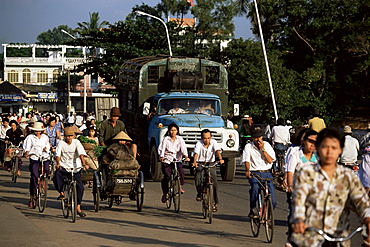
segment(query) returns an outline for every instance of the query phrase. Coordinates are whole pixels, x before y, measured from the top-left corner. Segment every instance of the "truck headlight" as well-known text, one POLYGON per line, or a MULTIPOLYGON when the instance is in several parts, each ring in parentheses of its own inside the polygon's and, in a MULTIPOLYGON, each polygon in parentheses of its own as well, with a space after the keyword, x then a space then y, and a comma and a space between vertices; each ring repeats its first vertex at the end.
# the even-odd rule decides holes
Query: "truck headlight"
POLYGON ((233 139, 229 139, 229 141, 228 139, 226 143, 227 147, 229 147, 230 148, 235 146, 235 141, 233 139))

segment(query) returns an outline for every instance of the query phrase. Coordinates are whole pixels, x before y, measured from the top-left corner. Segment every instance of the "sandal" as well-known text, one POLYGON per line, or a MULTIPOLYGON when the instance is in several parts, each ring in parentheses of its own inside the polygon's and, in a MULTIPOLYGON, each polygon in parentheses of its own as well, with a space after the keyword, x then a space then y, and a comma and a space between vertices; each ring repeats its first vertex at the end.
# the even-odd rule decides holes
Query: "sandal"
POLYGON ((217 206, 215 205, 213 205, 212 210, 213 212, 217 212, 217 206))
POLYGON ((83 218, 84 217, 86 217, 86 215, 82 210, 81 212, 77 212, 78 215, 83 218))
POLYGON ((202 196, 201 195, 197 195, 196 200, 197 202, 198 200, 198 202, 202 200, 202 196))
POLYGON ((166 195, 162 195, 161 201, 162 203, 166 203, 167 199, 167 196, 166 195))

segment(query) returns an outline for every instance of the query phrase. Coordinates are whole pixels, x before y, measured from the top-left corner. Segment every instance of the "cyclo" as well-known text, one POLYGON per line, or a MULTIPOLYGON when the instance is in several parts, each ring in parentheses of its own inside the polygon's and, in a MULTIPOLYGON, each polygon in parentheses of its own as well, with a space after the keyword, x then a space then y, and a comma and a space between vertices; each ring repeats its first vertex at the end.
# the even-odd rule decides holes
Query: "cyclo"
POLYGON ((103 162, 101 162, 98 170, 94 172, 93 183, 93 195, 95 212, 98 212, 100 208, 100 201, 107 200, 109 209, 113 206, 113 202, 118 205, 122 203, 122 198, 127 197, 131 200, 136 202, 138 211, 141 212, 142 210, 144 198, 144 176, 142 172, 135 169, 128 170, 124 169, 116 170, 118 169, 112 169, 111 164, 103 162))

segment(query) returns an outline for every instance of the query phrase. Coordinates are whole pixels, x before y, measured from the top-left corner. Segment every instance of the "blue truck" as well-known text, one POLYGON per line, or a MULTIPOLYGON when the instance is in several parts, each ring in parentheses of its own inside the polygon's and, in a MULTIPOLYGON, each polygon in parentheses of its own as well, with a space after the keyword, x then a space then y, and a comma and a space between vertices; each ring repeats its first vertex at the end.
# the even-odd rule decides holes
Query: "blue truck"
POLYGON ((190 157, 192 157, 195 143, 201 139, 201 131, 206 128, 210 130, 213 137, 221 147, 225 165, 220 168, 220 173, 223 180, 232 181, 235 175, 236 163, 239 153, 239 135, 235 129, 226 127, 226 120, 228 108, 228 86, 226 69, 219 63, 203 59, 183 57, 170 57, 162 55, 137 58, 125 62, 121 67, 119 73, 117 87, 119 91, 119 104, 129 135, 138 143, 138 152, 142 160, 143 168, 150 173, 154 181, 160 181, 162 177, 161 164, 158 160, 158 147, 166 132, 169 124, 174 123, 180 127, 180 135, 184 138, 190 157))

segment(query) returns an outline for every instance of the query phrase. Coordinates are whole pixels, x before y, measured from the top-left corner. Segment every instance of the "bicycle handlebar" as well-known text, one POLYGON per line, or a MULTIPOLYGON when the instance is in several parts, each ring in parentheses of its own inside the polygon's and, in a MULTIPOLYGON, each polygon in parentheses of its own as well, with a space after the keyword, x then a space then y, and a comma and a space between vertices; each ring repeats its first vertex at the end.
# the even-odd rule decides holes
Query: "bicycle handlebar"
POLYGON ((324 238, 323 242, 325 240, 329 242, 344 242, 352 238, 357 233, 362 231, 362 235, 365 236, 367 235, 365 226, 361 226, 359 227, 358 227, 353 231, 346 237, 332 237, 330 236, 322 230, 317 228, 312 227, 308 227, 305 231, 309 233, 309 236, 307 237, 303 237, 299 239, 295 239, 294 242, 299 245, 305 243, 307 239, 311 238, 312 237, 316 234, 320 235, 324 238))
POLYGON ((197 163, 203 168, 211 168, 219 166, 219 162, 215 161, 217 162, 213 162, 197 163))
POLYGON ((67 172, 71 173, 76 170, 78 171, 76 172, 78 172, 84 168, 81 167, 77 167, 79 168, 64 168, 67 172))
POLYGON ((261 180, 266 181, 271 181, 274 179, 272 178, 273 179, 267 178, 263 178, 260 176, 256 174, 251 173, 251 175, 250 173, 251 177, 255 177, 261 180))
POLYGON ((173 160, 171 161, 170 159, 166 158, 165 157, 164 161, 167 160, 171 162, 172 163, 180 163, 184 162, 186 158, 183 158, 179 160, 173 160))

